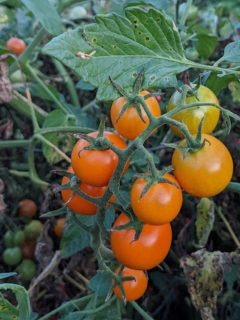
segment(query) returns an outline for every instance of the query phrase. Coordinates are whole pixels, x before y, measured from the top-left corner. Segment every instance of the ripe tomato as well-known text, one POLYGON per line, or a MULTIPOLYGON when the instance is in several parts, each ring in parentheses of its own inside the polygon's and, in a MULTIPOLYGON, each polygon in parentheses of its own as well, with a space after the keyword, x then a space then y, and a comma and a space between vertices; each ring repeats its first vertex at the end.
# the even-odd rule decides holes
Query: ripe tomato
MULTIPOLYGON (((168 253, 170 248, 172 237, 172 232, 170 224, 159 225, 157 226, 152 225, 144 224, 142 231, 138 239, 135 241, 135 235, 136 231, 132 228, 121 230, 111 230, 111 246, 114 254, 117 260, 125 266, 133 269, 142 270, 147 270, 152 268, 158 265, 164 260, 168 253)), ((126 224, 130 221, 126 214, 121 213, 116 220, 112 228, 126 224)))
POLYGON ((64 226, 66 219, 67 218, 62 217, 64 218, 58 218, 54 226, 54 231, 55 235, 59 238, 61 238, 63 232, 64 226))
MULTIPOLYGON (((197 107, 183 110, 174 115, 172 118, 180 122, 184 122, 187 126, 189 130, 192 134, 196 134, 198 129, 199 124, 203 117, 205 117, 203 123, 202 129, 202 133, 211 133, 216 127, 219 120, 220 112, 218 108, 211 106, 200 106, 202 107, 197 107)), ((218 100, 214 93, 208 88, 201 85, 197 91, 198 100, 195 96, 189 96, 185 98, 184 104, 188 104, 200 102, 212 103, 219 104, 218 100)), ((181 103, 181 92, 175 91, 170 100, 167 106, 167 111, 171 110, 181 103)), ((173 126, 172 129, 177 136, 183 136, 181 132, 177 128, 173 126)))
POLYGON ((31 239, 27 238, 29 239, 26 239, 21 247, 22 254, 25 259, 33 259, 35 254, 36 242, 35 240, 31 239))
POLYGON ((18 264, 21 260, 22 259, 22 255, 21 251, 19 247, 11 247, 13 248, 8 248, 4 250, 3 255, 3 259, 4 263, 10 266, 14 266, 18 264))
POLYGON ((164 224, 172 221, 178 214, 181 208, 182 204, 182 192, 178 183, 176 179, 172 175, 167 173, 164 177, 165 178, 179 186, 179 189, 175 186, 171 184, 162 182, 152 185, 146 193, 141 197, 142 192, 147 184, 146 180, 142 178, 138 178, 134 183, 131 190, 131 205, 134 212, 137 217, 142 221, 149 224, 156 225, 164 224))
MULTIPOLYGON (((71 201, 67 204, 67 207, 71 210, 76 213, 89 215, 93 215, 96 214, 97 210, 97 206, 93 203, 90 202, 76 194, 75 194, 71 201)), ((83 192, 90 196, 97 198, 102 197, 106 191, 107 187, 95 187, 84 183, 80 183, 80 185, 79 189, 83 192)), ((73 190, 69 189, 65 189, 61 191, 62 198, 64 202, 67 202, 71 196, 73 190)), ((69 178, 65 176, 64 176, 62 180, 62 185, 69 183, 69 178)), ((115 196, 110 197, 110 202, 114 202, 115 198, 115 196)), ((68 170, 69 172, 73 173, 73 171, 72 167, 69 167, 68 170)))
POLYGON ((26 47, 26 46, 25 42, 21 39, 14 37, 13 37, 9 39, 6 44, 6 48, 11 51, 19 55, 23 53, 25 51, 26 47))
POLYGON ((33 200, 29 199, 24 199, 19 202, 18 215, 22 217, 25 217, 32 218, 36 215, 37 211, 37 206, 35 202, 33 200))
MULTIPOLYGON (((117 131, 120 134, 124 137, 130 140, 134 140, 137 137, 148 127, 149 123, 149 119, 142 106, 141 108, 143 121, 138 113, 136 108, 133 105, 126 110, 118 121, 117 120, 126 102, 126 97, 120 97, 116 100, 112 103, 111 110, 111 120, 114 127, 117 131)), ((145 100, 145 101, 152 115, 158 118, 161 114, 161 110, 157 100, 155 97, 151 97, 145 100)), ((141 91, 139 95, 142 97, 150 93, 147 90, 141 91)))
MULTIPOLYGON (((111 178, 117 166, 118 162, 118 157, 111 149, 105 150, 84 150, 85 147, 89 146, 89 142, 81 138, 75 145, 72 151, 71 162, 73 169, 75 173, 81 181, 92 186, 99 187, 106 186, 111 178)), ((117 147, 124 150, 127 146, 125 142, 117 135, 111 132, 104 131, 104 136, 109 140, 117 147)), ((92 137, 97 137, 98 132, 93 132, 88 135, 92 137)))
MULTIPOLYGON (((195 152, 188 152, 186 155, 183 151, 177 150, 174 151, 172 159, 172 164, 174 168, 174 173, 182 188, 187 192, 198 197, 210 197, 216 195, 224 190, 232 178, 233 170, 233 163, 231 155, 223 143, 216 138, 210 135, 204 134, 201 139, 207 139, 203 148, 195 152)), ((184 145, 187 141, 183 140, 180 145, 184 145)))
MULTIPOLYGON (((136 270, 125 267, 124 268, 121 273, 121 277, 132 277, 136 278, 134 280, 124 281, 122 282, 122 286, 124 291, 125 297, 127 301, 133 301, 138 299, 143 296, 147 288, 148 282, 148 278, 145 272, 141 270, 136 270)), ((122 294, 120 288, 121 287, 115 286, 113 290, 117 297, 121 300, 123 300, 122 294)), ((120 268, 118 268, 115 272, 115 274, 119 274, 120 268)))

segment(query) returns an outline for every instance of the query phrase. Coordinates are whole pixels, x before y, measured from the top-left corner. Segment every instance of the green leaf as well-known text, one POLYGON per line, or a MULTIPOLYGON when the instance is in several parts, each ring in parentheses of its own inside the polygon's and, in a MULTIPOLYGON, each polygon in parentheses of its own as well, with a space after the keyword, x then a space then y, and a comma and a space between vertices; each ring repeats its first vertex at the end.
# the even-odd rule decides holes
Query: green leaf
POLYGON ((222 58, 220 59, 223 61, 227 61, 233 63, 240 63, 240 40, 237 40, 227 45, 224 50, 224 54, 222 58))
POLYGON ((22 1, 25 5, 34 15, 40 22, 42 25, 49 33, 53 35, 57 35, 61 33, 63 29, 63 28, 60 17, 57 12, 56 8, 47 0, 22 0, 22 1))
POLYGON ((18 274, 15 272, 11 272, 7 273, 0 273, 0 279, 4 279, 10 277, 15 276, 18 274))
POLYGON ((205 76, 203 80, 205 81, 205 85, 213 91, 217 96, 221 91, 222 89, 226 88, 231 81, 233 81, 237 79, 235 75, 231 74, 225 75, 223 76, 218 74, 214 72, 208 72, 205 76))
POLYGON ((196 48, 199 54, 202 58, 207 59, 212 55, 216 47, 218 42, 218 38, 215 36, 207 34, 198 34, 197 37, 197 41, 196 48))
POLYGON ((96 23, 85 26, 84 31, 84 37, 91 47, 87 46, 81 37, 79 30, 64 34, 54 39, 45 46, 44 52, 57 58, 67 65, 84 78, 83 80, 89 82, 99 88, 97 98, 101 100, 111 100, 117 97, 118 94, 109 81, 109 76, 126 90, 130 91, 137 75, 143 68, 145 71, 144 88, 160 88, 173 86, 177 85, 175 74, 184 71, 195 64, 185 58, 180 36, 174 23, 170 18, 161 12, 154 9, 144 10, 137 8, 130 8, 125 11, 127 18, 113 14, 96 17, 96 23), (88 54, 92 52, 93 56, 86 59, 77 58, 76 54, 78 50, 88 54))
MULTIPOLYGON (((74 119, 69 117, 69 115, 64 114, 62 110, 58 109, 49 113, 45 119, 43 125, 44 128, 57 127, 66 127, 71 125, 75 125, 75 121, 74 119)), ((45 135, 45 138, 49 141, 55 145, 64 152, 68 152, 72 149, 74 142, 73 136, 70 133, 69 135, 58 133, 50 133, 45 135)), ((63 160, 62 156, 58 153, 50 146, 45 143, 43 145, 43 153, 46 159, 50 164, 54 164, 59 162, 59 161, 63 160)))
POLYGON ((77 224, 73 218, 73 214, 69 214, 67 218, 67 226, 64 231, 64 233, 61 240, 60 246, 62 254, 63 257, 66 258, 71 256, 81 250, 90 245, 90 234, 79 225, 77 224))
POLYGON ((106 213, 104 219, 104 225, 105 229, 109 231, 110 230, 115 219, 115 212, 114 208, 111 207, 106 210, 106 213))
POLYGON ((3 298, 0 298, 0 319, 3 320, 9 320, 9 319, 13 320, 17 320, 18 318, 18 313, 19 315, 17 308, 10 303, 10 302, 3 298))
POLYGON ((19 285, 7 283, 3 284, 0 284, 0 290, 9 290, 13 291, 16 297, 18 305, 18 320, 30 320, 31 314, 31 310, 30 301, 28 295, 28 294, 25 288, 19 285))
POLYGON ((204 247, 207 243, 208 239, 213 227, 215 219, 215 213, 214 215, 215 207, 214 202, 211 200, 207 198, 202 198, 199 202, 197 206, 197 212, 195 225, 196 231, 196 237, 197 245, 200 247, 204 247))
POLYGON ((109 293, 112 287, 112 275, 105 271, 98 271, 96 275, 91 279, 88 285, 89 289, 90 289, 95 292, 98 296, 101 296, 106 297, 109 293))
POLYGON ((234 102, 239 103, 240 101, 240 82, 238 81, 233 81, 229 83, 229 88, 231 92, 232 96, 234 102))

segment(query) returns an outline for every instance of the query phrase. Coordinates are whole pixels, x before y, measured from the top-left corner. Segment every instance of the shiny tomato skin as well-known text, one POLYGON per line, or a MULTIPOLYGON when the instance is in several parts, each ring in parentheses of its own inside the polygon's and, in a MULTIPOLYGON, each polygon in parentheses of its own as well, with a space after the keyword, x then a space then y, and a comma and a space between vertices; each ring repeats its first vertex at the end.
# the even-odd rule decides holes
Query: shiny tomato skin
MULTIPOLYGON (((118 162, 118 157, 116 153, 109 149, 107 150, 84 150, 85 147, 89 146, 89 142, 81 138, 75 145, 72 151, 71 158, 71 163, 74 171, 77 177, 83 182, 92 186, 99 187, 107 186, 117 166, 118 162)), ((105 131, 104 136, 120 149, 125 149, 127 146, 125 142, 116 134, 111 132, 105 131)), ((88 135, 92 137, 97 137, 98 132, 93 132, 88 135)))
MULTIPOLYGON (((97 206, 89 201, 83 198, 76 194, 75 194, 71 201, 67 204, 67 207, 75 213, 88 215, 92 215, 96 214, 97 210, 97 206)), ((79 189, 83 192, 90 196, 97 198, 99 198, 103 196, 107 188, 108 187, 95 187, 84 183, 80 183, 80 185, 79 189)), ((64 202, 67 202, 71 196, 73 190, 69 189, 63 189, 61 192, 62 198, 64 202)), ((69 183, 69 178, 65 176, 64 176, 62 180, 62 185, 69 183)), ((69 172, 74 173, 72 167, 69 167, 68 170, 69 172)), ((114 202, 115 198, 113 195, 110 200, 110 202, 114 202)))
MULTIPOLYGON (((122 109, 126 102, 126 97, 118 97, 112 104, 110 114, 111 112, 111 120, 114 127, 117 132, 121 135, 129 140, 133 140, 137 137, 148 127, 149 123, 149 119, 146 113, 142 107, 141 107, 143 119, 146 121, 144 122, 139 115, 135 107, 130 107, 126 110, 118 121, 117 120, 122 109)), ((155 97, 151 97, 145 100, 145 101, 152 115, 158 118, 161 114, 161 110, 157 100, 155 97)), ((148 90, 142 90, 139 95, 142 96, 149 94, 148 90)))
MULTIPOLYGON (((134 277, 134 280, 124 281, 122 282, 122 286, 124 291, 125 297, 127 301, 133 301, 137 300, 143 296, 147 288, 148 282, 148 278, 146 274, 143 270, 136 270, 125 267, 124 267, 121 273, 121 278, 128 277, 134 277)), ((120 289, 119 286, 115 286, 113 290, 116 296, 121 300, 123 300, 122 294, 120 289)), ((118 268, 115 272, 115 274, 119 274, 120 268, 118 268)))
POLYGON ((134 212, 138 219, 148 224, 157 225, 168 223, 172 221, 178 214, 181 208, 183 199, 182 196, 182 192, 179 185, 177 181, 171 174, 168 173, 164 175, 164 178, 177 185, 177 186, 168 183, 160 182, 155 184, 151 186, 147 192, 141 197, 142 192, 147 184, 147 181, 143 178, 138 178, 134 183, 131 190, 131 205, 134 212))
POLYGON ((17 54, 18 55, 22 54, 25 50, 26 49, 26 45, 24 41, 21 39, 14 37, 13 37, 9 39, 6 44, 6 48, 11 51, 17 54))
MULTIPOLYGON (((233 172, 233 161, 230 153, 223 143, 216 138, 210 135, 204 134, 201 138, 207 140, 203 148, 195 152, 184 154, 184 152, 176 149, 173 154, 172 163, 174 170, 174 174, 183 189, 190 194, 197 197, 209 197, 217 195, 225 189, 231 180, 233 172)), ((182 140, 181 145, 185 145, 185 140, 182 140)))
POLYGON ((63 218, 58 218, 56 221, 55 225, 54 226, 54 232, 56 236, 60 239, 62 235, 64 227, 64 226, 66 219, 65 217, 61 217, 63 218))
MULTIPOLYGON (((159 225, 157 226, 146 224, 144 224, 142 231, 138 239, 135 241, 135 235, 136 231, 132 228, 121 230, 111 230, 111 245, 114 255, 119 262, 125 266, 133 269, 142 270, 147 270, 157 266, 164 260, 168 253, 170 249, 172 238, 172 232, 170 224, 159 225)), ((116 220, 112 228, 126 224, 130 221, 126 214, 121 213, 116 220)))
MULTIPOLYGON (((202 107, 197 107, 183 110, 174 115, 172 118, 178 121, 183 122, 186 124, 191 134, 197 134, 198 127, 202 118, 205 117, 203 122, 202 133, 212 133, 216 126, 219 120, 220 114, 220 110, 213 106, 200 106, 202 107)), ((198 99, 194 96, 187 96, 184 103, 187 104, 202 102, 219 104, 218 98, 216 96, 210 89, 202 85, 201 84, 197 92, 198 99)), ((171 110, 181 103, 181 93, 176 90, 170 99, 167 107, 167 111, 171 110)), ((181 132, 177 128, 173 126, 172 129, 177 136, 183 136, 181 132)))

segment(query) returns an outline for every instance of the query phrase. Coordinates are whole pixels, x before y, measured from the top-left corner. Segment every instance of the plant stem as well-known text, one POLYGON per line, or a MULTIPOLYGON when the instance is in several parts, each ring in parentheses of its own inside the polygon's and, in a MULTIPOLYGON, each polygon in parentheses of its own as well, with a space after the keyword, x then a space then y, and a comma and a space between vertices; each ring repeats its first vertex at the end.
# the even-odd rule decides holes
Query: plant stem
POLYGON ((240 242, 236 235, 231 226, 227 220, 222 212, 222 209, 220 208, 219 207, 217 211, 220 217, 224 223, 230 234, 233 240, 238 248, 239 250, 240 248, 240 242))
POLYGON ((13 97, 9 104, 12 107, 17 111, 24 115, 30 119, 31 119, 31 109, 32 107, 35 111, 37 119, 41 125, 48 113, 33 103, 28 101, 28 99, 27 99, 16 91, 13 92, 13 97))
POLYGON ((65 83, 67 88, 72 102, 75 107, 80 107, 78 96, 75 88, 74 83, 68 73, 66 69, 63 65, 62 63, 55 59, 53 59, 54 64, 58 72, 59 72, 63 79, 65 83))
POLYGON ((24 140, 4 140, 0 141, 0 149, 11 148, 15 148, 28 146, 30 142, 30 140, 26 140, 22 139, 24 140))
MULTIPOLYGON (((46 33, 45 29, 42 26, 37 33, 35 37, 28 47, 26 49, 24 53, 19 57, 18 62, 18 63, 23 64, 25 64, 31 57, 35 49, 42 40, 46 33)), ((17 64, 15 61, 10 67, 10 73, 11 73, 15 72, 18 68, 17 64)))
POLYGON ((86 296, 85 296, 78 299, 72 300, 63 304, 59 307, 53 310, 47 314, 39 318, 38 320, 46 320, 50 318, 52 316, 59 312, 63 311, 64 309, 74 305, 78 305, 78 304, 86 302, 90 300, 93 296, 93 294, 90 295, 86 296))
POLYGON ((130 303, 133 307, 143 318, 143 319, 148 320, 155 320, 145 312, 135 301, 131 301, 130 303))
POLYGON ((38 134, 36 135, 35 136, 35 137, 44 143, 52 148, 64 159, 69 163, 71 163, 71 159, 62 151, 55 145, 44 137, 42 135, 38 134))
POLYGON ((65 107, 58 99, 49 89, 46 85, 38 76, 33 68, 27 63, 26 66, 27 71, 29 72, 32 77, 39 85, 45 92, 49 97, 56 105, 59 108, 65 113, 63 114, 67 114, 67 111, 65 107))

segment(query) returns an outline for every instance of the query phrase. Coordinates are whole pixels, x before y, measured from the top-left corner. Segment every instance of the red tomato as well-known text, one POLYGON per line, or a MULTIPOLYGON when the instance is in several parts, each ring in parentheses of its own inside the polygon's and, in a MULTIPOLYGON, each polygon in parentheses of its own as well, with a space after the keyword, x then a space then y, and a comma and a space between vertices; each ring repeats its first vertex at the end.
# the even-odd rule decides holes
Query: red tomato
MULTIPOLYGON (((125 297, 127 301, 133 301, 138 299, 142 297, 144 294, 147 288, 148 282, 148 278, 145 272, 141 270, 136 270, 125 267, 124 268, 121 273, 121 278, 128 277, 134 277, 134 280, 124 281, 123 280, 122 285, 124 292, 125 297)), ((123 300, 122 294, 119 286, 115 286, 113 290, 117 297, 121 300, 123 300)), ((114 272, 119 275, 120 268, 119 268, 114 272)))
MULTIPOLYGON (((83 198, 76 194, 75 194, 71 201, 67 204, 67 207, 71 210, 76 213, 89 215, 93 215, 96 214, 97 210, 97 206, 89 201, 83 198)), ((90 196, 97 198, 99 198, 103 196, 107 188, 108 187, 95 187, 84 183, 80 183, 80 185, 79 189, 83 192, 90 196)), ((70 189, 65 189, 61 191, 62 198, 64 202, 67 202, 70 198, 72 194, 72 190, 70 189)), ((62 185, 69 183, 69 178, 65 176, 64 176, 62 180, 62 185)), ((114 202, 115 198, 115 196, 110 197, 110 202, 114 202)), ((68 170, 69 172, 74 173, 72 167, 69 167, 68 170)))
MULTIPOLYGON (((98 187, 102 187, 107 185, 113 174, 117 166, 118 162, 118 156, 113 151, 109 149, 105 150, 84 150, 85 147, 89 146, 89 142, 81 138, 75 145, 72 151, 71 160, 73 169, 78 178, 83 182, 92 186, 98 187)), ((124 150, 127 146, 126 144, 120 137, 113 133, 105 131, 104 136, 109 140, 117 147, 124 150)), ((97 137, 98 132, 93 132, 88 135, 92 137, 97 137)))
MULTIPOLYGON (((136 231, 132 228, 121 230, 111 230, 111 246, 114 254, 117 260, 125 266, 133 269, 142 270, 147 270, 152 268, 160 264, 164 260, 168 253, 170 249, 172 238, 172 232, 170 224, 159 225, 155 226, 154 225, 144 224, 143 228, 139 237, 136 241, 135 238, 136 231)), ((126 214, 121 213, 116 220, 113 226, 113 228, 127 224, 130 221, 126 214)))
MULTIPOLYGON (((174 168, 174 173, 182 188, 191 195, 199 197, 210 197, 218 194, 226 188, 232 178, 233 170, 233 163, 231 155, 223 143, 219 140, 211 135, 203 134, 201 139, 206 139, 205 145, 201 149, 194 152, 189 152, 187 153, 176 149, 173 154, 172 160, 172 164, 174 168)), ((186 143, 185 139, 181 143, 181 145, 187 144, 186 143)))
POLYGON ((134 212, 137 217, 142 221, 146 223, 155 225, 164 224, 172 221, 178 214, 181 208, 182 204, 182 192, 178 183, 176 179, 171 175, 167 173, 164 177, 173 183, 175 183, 179 188, 169 183, 162 183, 164 182, 157 183, 151 186, 147 192, 141 197, 142 192, 147 184, 146 180, 142 178, 138 178, 134 183, 131 190, 131 205, 134 212))
POLYGON ((62 235, 64 227, 64 226, 66 219, 65 217, 61 218, 58 218, 54 226, 54 232, 56 236, 60 239, 62 235))
POLYGON ((23 53, 25 51, 26 47, 26 46, 25 42, 21 39, 14 37, 13 37, 9 39, 6 44, 6 48, 11 51, 19 55, 23 53))
MULTIPOLYGON (((148 127, 149 123, 149 119, 142 106, 141 108, 143 121, 137 111, 136 107, 132 106, 128 107, 122 115, 120 119, 118 120, 119 115, 123 108, 126 103, 126 97, 120 97, 114 101, 111 107, 111 117, 112 123, 117 132, 129 140, 133 140, 137 137, 148 127)), ((155 97, 151 97, 145 100, 150 113, 156 117, 159 117, 161 114, 161 110, 157 100, 155 97)), ((150 93, 147 90, 141 91, 139 95, 142 97, 150 93)))

